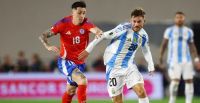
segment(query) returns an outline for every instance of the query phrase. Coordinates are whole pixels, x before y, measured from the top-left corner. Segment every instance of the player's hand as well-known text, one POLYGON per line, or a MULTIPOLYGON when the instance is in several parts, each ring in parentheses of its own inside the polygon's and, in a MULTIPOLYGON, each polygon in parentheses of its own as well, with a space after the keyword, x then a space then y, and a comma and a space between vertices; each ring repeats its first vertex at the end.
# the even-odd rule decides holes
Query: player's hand
POLYGON ((59 50, 60 51, 58 47, 54 46, 49 46, 47 47, 46 47, 48 51, 51 51, 59 54, 59 50))
POLYGON ((164 68, 163 59, 162 57, 159 57, 159 65, 158 63, 159 68, 163 69, 164 68))
POLYGON ((86 50, 85 50, 81 52, 78 57, 78 60, 81 60, 87 58, 89 54, 86 50))
POLYGON ((200 72, 200 62, 195 62, 194 65, 198 72, 199 70, 200 72))
POLYGON ((154 71, 149 71, 149 76, 153 76, 154 75, 154 71))
POLYGON ((96 34, 95 38, 97 38, 95 39, 101 38, 102 34, 103 33, 99 34, 96 34))

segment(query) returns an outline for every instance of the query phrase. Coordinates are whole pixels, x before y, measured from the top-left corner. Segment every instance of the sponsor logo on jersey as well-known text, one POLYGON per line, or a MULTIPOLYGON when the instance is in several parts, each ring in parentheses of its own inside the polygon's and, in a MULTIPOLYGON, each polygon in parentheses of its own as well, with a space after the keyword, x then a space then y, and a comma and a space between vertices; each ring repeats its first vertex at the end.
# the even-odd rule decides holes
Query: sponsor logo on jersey
POLYGON ((110 36, 113 35, 113 32, 110 32, 109 34, 110 36))
POLYGON ((131 38, 128 38, 127 41, 131 42, 131 38))
POLYGON ((85 30, 84 29, 80 29, 79 33, 80 31, 80 34, 84 34, 85 32, 85 30))

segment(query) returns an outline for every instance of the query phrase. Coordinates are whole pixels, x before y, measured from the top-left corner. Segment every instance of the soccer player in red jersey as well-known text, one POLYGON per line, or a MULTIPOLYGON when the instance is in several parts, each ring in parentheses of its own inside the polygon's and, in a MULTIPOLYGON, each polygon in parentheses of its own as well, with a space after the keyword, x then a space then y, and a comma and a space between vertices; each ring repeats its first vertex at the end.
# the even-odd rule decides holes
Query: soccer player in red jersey
POLYGON ((67 89, 62 98, 62 103, 71 103, 72 99, 72 98, 76 93, 76 88, 77 90, 78 103, 86 103, 86 94, 87 80, 83 73, 85 69, 85 65, 84 60, 78 60, 78 54, 82 52, 87 47, 89 40, 89 33, 91 32, 95 34, 96 34, 96 38, 102 34, 102 31, 93 24, 89 22, 87 18, 85 18, 86 14, 86 6, 85 2, 81 1, 77 1, 72 4, 72 14, 69 16, 64 17, 64 18, 59 21, 50 29, 43 33, 39 38, 47 50, 52 51, 56 53, 60 52, 60 56, 58 59, 58 65, 59 71, 61 71, 67 78, 67 89), (60 50, 57 46, 52 46, 48 43, 47 39, 53 36, 58 35, 56 34, 60 34, 60 50))

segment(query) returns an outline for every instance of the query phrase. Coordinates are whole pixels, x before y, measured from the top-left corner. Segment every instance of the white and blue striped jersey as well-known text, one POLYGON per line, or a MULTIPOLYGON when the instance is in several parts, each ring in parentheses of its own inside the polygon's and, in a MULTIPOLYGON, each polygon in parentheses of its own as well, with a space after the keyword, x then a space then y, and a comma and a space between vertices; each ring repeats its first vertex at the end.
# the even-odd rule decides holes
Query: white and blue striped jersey
MULTIPOLYGON (((110 67, 115 68, 126 68, 134 63, 134 60, 135 54, 138 48, 141 46, 145 58, 148 63, 148 67, 149 71, 153 71, 154 67, 154 66, 148 42, 149 41, 148 36, 146 32, 143 28, 138 32, 134 32, 132 29, 131 23, 124 23, 119 25, 113 29, 104 33, 101 39, 103 38, 110 39, 111 39, 111 42, 107 47, 104 54, 104 64, 110 67)), ((96 45, 95 40, 94 41, 90 43, 88 47, 87 46, 86 51, 90 52, 92 49, 94 44, 95 45, 96 45)), ((102 41, 97 39, 96 41, 102 41)))
POLYGON ((171 65, 179 63, 191 62, 191 57, 190 53, 189 46, 188 44, 194 42, 193 39, 193 31, 189 28, 185 26, 181 27, 175 26, 170 26, 172 27, 168 27, 165 31, 164 34, 164 38, 167 39, 168 39, 168 58, 167 62, 170 66, 171 65))

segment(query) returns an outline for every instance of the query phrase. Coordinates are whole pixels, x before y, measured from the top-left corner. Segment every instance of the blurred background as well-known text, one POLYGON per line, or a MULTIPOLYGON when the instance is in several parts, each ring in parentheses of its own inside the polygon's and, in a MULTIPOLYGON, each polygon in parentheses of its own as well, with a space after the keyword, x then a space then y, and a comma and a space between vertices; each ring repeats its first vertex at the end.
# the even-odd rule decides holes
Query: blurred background
MULTIPOLYGON (((65 78, 58 72, 56 62, 57 64, 57 55, 47 51, 37 37, 44 31, 51 27, 52 25, 65 16, 71 14, 71 4, 77 0, 0 0, 0 74, 0 99, 11 98, 48 98, 50 97, 59 98, 65 89, 65 78), (49 87, 50 89, 45 91, 41 92, 45 87, 49 87), (32 94, 30 92, 31 87, 36 92, 32 94), (49 92, 53 87, 56 91, 49 92), (53 83, 54 87, 49 84, 44 83, 53 83), (47 81, 56 81, 54 82, 44 82, 47 81), (33 87, 31 84, 35 83, 33 87), (57 91, 59 88, 60 92, 57 91)), ((150 78, 147 74, 146 64, 140 49, 138 52, 135 59, 139 69, 144 75, 147 84, 145 89, 149 90, 149 95, 155 99, 162 99, 168 96, 168 90, 169 80, 166 69, 161 69, 157 66, 158 60, 159 49, 163 35, 164 30, 169 26, 173 25, 173 19, 176 11, 183 11, 186 15, 186 25, 192 28, 194 32, 194 38, 196 46, 198 50, 198 55, 200 52, 200 13, 198 13, 200 1, 198 0, 132 0, 85 0, 87 7, 87 17, 96 25, 104 31, 114 28, 117 24, 129 21, 131 12, 134 8, 141 7, 146 11, 146 20, 145 29, 149 35, 150 41, 150 45, 157 73, 156 73, 155 77, 150 78)), ((105 67, 103 64, 103 60, 102 56, 107 45, 111 41, 105 40, 96 47, 87 60, 87 73, 89 80, 89 94, 91 99, 109 99, 105 88, 105 82, 104 78, 105 74, 105 67), (97 91, 97 86, 101 86, 104 91, 97 91)), ((195 71, 194 83, 195 87, 195 96, 200 97, 200 71, 195 71)), ((184 82, 181 80, 178 96, 184 96, 184 82)), ((59 46, 59 36, 49 39, 50 43, 59 46)), ((125 93, 127 98, 130 99, 137 98, 128 93, 126 88, 125 93)), ((94 38, 93 34, 90 35, 90 41, 94 38)))

